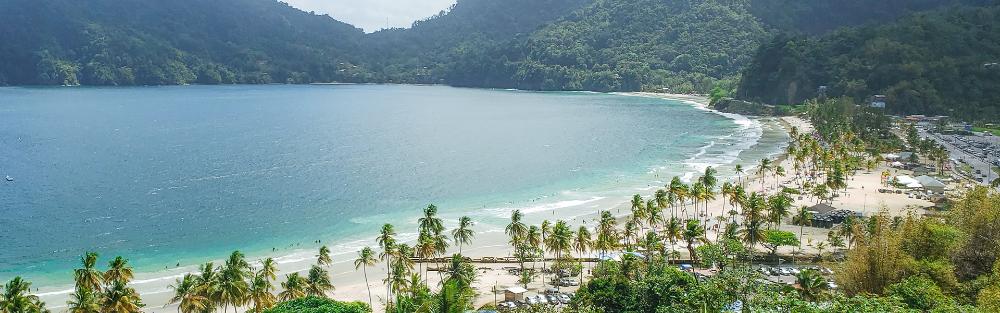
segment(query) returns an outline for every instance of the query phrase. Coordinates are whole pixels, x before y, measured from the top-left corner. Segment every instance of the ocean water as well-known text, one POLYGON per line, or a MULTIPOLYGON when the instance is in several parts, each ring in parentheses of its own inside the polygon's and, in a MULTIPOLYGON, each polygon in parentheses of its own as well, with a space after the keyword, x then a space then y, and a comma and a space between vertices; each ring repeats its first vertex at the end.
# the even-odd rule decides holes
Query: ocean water
POLYGON ((423 207, 436 203, 449 228, 462 215, 472 216, 481 232, 501 230, 511 210, 522 209, 530 219, 577 216, 609 208, 636 193, 648 194, 677 175, 689 179, 708 166, 717 166, 728 176, 734 164, 750 165, 781 150, 787 137, 776 122, 715 113, 681 101, 611 94, 564 92, 530 92, 425 86, 349 85, 273 85, 265 86, 197 86, 101 88, 0 88, 0 173, 16 180, 0 183, 0 281, 19 274, 43 287, 68 284, 81 253, 98 250, 103 256, 125 255, 140 273, 216 260, 239 248, 251 256, 283 255, 324 244, 333 245, 336 252, 349 252, 368 244, 383 223, 393 223, 406 239, 423 207))

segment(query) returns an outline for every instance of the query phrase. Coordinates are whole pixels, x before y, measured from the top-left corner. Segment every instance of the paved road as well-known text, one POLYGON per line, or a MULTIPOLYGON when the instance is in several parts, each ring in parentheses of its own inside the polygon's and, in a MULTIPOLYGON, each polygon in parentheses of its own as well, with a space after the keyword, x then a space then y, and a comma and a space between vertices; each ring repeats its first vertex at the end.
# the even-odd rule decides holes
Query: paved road
MULTIPOLYGON (((956 160, 963 160, 974 169, 972 171, 979 170, 988 175, 987 181, 983 182, 976 179, 976 182, 981 185, 987 185, 998 176, 991 170, 993 166, 984 160, 977 157, 962 150, 953 144, 943 140, 942 136, 946 137, 950 135, 931 134, 921 130, 919 133, 920 137, 931 138, 936 141, 944 147, 949 150, 950 157, 956 160)), ((961 173, 958 168, 954 168, 954 172, 961 173)), ((991 141, 998 138, 990 138, 991 141)))

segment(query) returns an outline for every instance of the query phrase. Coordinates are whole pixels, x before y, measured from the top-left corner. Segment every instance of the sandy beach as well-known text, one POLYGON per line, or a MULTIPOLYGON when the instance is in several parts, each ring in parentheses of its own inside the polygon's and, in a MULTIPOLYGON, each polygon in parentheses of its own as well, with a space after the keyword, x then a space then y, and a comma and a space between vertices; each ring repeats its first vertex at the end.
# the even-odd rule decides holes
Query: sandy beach
MULTIPOLYGON (((344 301, 368 301, 370 288, 374 311, 381 312, 387 291, 382 281, 386 276, 386 268, 383 262, 367 269, 367 285, 363 271, 352 266, 357 250, 339 250, 332 243, 334 264, 328 268, 336 290, 329 295, 333 298, 344 301)), ((882 167, 870 172, 861 171, 848 182, 849 187, 829 204, 839 208, 857 210, 869 215, 884 207, 893 215, 903 215, 933 204, 927 201, 909 198, 904 194, 883 194, 876 192, 880 185, 882 167)), ((185 266, 154 273, 137 273, 134 287, 139 291, 147 305, 145 312, 176 312, 176 306, 167 304, 173 293, 169 286, 186 272, 195 271, 194 266, 185 266)), ((526 223, 536 224, 544 220, 564 219, 574 228, 581 226, 593 227, 600 210, 609 210, 620 217, 626 216, 630 209, 627 200, 611 204, 598 202, 587 203, 574 207, 531 213, 526 216, 526 223)), ((517 285, 517 277, 508 273, 504 268, 518 265, 511 263, 480 263, 475 265, 479 276, 474 285, 477 291, 476 307, 492 302, 498 297, 502 299, 502 289, 517 285), (492 290, 499 290, 501 294, 495 294, 492 290)), ((463 247, 461 253, 471 258, 511 256, 507 236, 499 229, 477 233, 472 245, 463 247)), ((315 261, 315 250, 297 250, 292 253, 276 259, 279 268, 277 286, 284 280, 284 275, 294 272, 305 272, 315 261)), ((703 108, 707 107, 707 99, 699 96, 644 93, 631 93, 627 95, 680 100, 703 108)), ((65 290, 43 290, 38 294, 56 311, 64 311, 66 298, 65 290)), ((747 191, 773 191, 776 178, 768 176, 762 186, 759 179, 749 179, 744 175, 747 191)), ((798 117, 783 117, 780 121, 784 127, 795 127, 801 132, 808 132, 812 129, 808 122, 798 117)), ((720 198, 708 204, 710 217, 724 214, 731 207, 720 198)), ((827 229, 807 228, 805 241, 817 242, 825 240, 827 229)), ((778 155, 781 166, 787 169, 788 175, 778 178, 781 184, 792 185, 792 162, 778 155)), ((795 199, 794 207, 815 205, 816 201, 807 196, 795 199)), ((538 279, 528 286, 529 294, 545 290, 538 279)), ((400 227, 410 227, 414 221, 384 221, 400 227)), ((438 274, 430 271, 429 284, 434 288, 438 282, 438 274)), ((652 186, 646 190, 638 192, 647 199, 659 186, 652 186)), ((709 218, 709 238, 715 238, 713 231, 717 225, 709 218)), ((786 224, 781 228, 798 233, 798 227, 786 224)), ((752 173, 753 163, 742 164, 748 173, 752 173)), ((377 244, 373 238, 365 244, 377 250, 377 244)), ((458 253, 459 247, 452 247, 447 254, 458 253)), ((780 252, 790 252, 792 248, 783 248, 780 252)), ((685 249, 677 247, 678 251, 685 255, 685 249)), ((659 177, 659 181, 670 178, 659 177)), ((255 260, 260 256, 249 256, 255 260)))

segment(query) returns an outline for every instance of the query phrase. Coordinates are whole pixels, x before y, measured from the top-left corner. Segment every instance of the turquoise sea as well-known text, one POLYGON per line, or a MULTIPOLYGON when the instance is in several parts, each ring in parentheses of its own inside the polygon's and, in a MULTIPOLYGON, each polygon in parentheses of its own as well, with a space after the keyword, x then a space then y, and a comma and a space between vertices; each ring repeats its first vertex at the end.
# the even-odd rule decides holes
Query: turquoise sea
POLYGON ((404 238, 422 208, 434 202, 450 227, 462 214, 474 217, 479 231, 498 231, 512 209, 522 209, 531 218, 585 214, 613 205, 635 193, 650 193, 675 175, 689 178, 706 166, 719 166, 726 175, 735 163, 751 164, 782 149, 787 135, 772 122, 722 115, 678 101, 623 95, 569 92, 531 92, 424 86, 368 85, 270 85, 262 86, 198 86, 103 88, 0 88, 0 176, 12 176, 13 182, 0 181, 0 281, 22 274, 39 286, 67 284, 80 255, 93 249, 105 256, 126 255, 141 273, 221 258, 237 248, 253 256, 276 254, 327 244, 344 253, 368 244, 382 223, 396 223, 404 238))

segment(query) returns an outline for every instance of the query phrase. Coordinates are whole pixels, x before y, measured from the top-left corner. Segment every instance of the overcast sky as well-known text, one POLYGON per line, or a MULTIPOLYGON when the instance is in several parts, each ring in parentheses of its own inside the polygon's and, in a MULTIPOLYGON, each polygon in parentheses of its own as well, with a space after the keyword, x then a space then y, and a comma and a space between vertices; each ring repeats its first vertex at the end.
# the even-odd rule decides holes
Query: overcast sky
POLYGON ((363 29, 367 32, 372 32, 386 27, 387 23, 391 27, 409 27, 414 21, 434 15, 454 4, 456 0, 283 0, 291 5, 304 11, 314 11, 318 14, 328 14, 336 19, 363 29))

